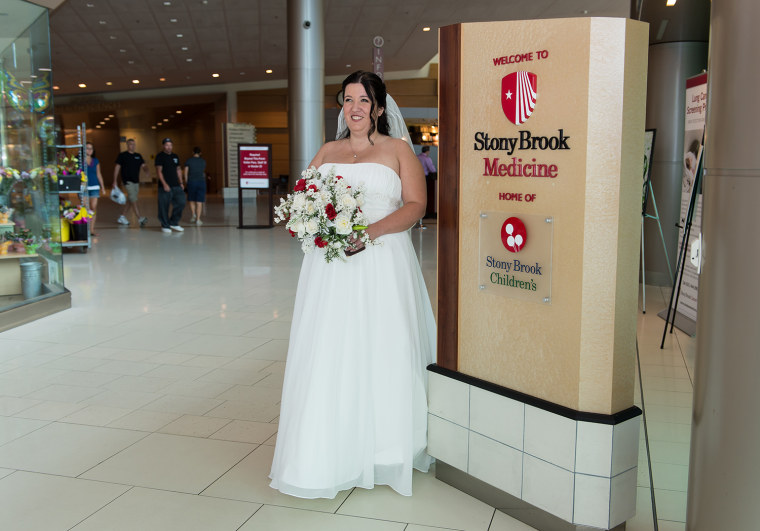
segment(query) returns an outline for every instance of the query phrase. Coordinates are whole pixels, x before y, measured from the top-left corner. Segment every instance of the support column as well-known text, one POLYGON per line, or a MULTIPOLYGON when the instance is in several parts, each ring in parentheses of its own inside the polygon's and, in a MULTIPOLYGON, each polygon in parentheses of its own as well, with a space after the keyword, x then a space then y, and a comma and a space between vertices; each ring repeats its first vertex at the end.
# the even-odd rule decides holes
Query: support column
POLYGON ((238 101, 237 98, 237 90, 231 90, 227 90, 226 99, 226 108, 227 112, 226 121, 231 123, 232 122, 237 122, 238 101))
POLYGON ((290 156, 289 158, 291 187, 307 166, 324 142, 324 13, 323 0, 288 0, 288 115, 290 156))
POLYGON ((703 267, 700 279, 693 417, 687 511, 687 530, 725 529, 757 529, 760 522, 760 458, 760 423, 757 419, 757 407, 760 403, 760 389, 757 384, 760 370, 760 328, 756 325, 760 314, 760 283, 758 279, 760 217, 756 214, 760 193, 760 155, 756 146, 760 109, 757 94, 760 78, 756 55, 760 42, 756 22, 760 17, 760 4, 755 0, 723 0, 712 3, 710 51, 708 74, 708 113, 706 134, 703 218, 703 267))

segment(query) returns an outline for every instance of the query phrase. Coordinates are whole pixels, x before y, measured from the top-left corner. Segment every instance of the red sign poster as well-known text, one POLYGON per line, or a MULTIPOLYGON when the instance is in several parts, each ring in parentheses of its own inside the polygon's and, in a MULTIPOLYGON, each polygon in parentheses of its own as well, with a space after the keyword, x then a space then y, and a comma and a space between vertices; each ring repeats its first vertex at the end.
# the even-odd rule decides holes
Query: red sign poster
POLYGON ((266 189, 270 187, 271 165, 271 147, 268 145, 239 145, 238 157, 239 167, 239 187, 245 189, 266 189))

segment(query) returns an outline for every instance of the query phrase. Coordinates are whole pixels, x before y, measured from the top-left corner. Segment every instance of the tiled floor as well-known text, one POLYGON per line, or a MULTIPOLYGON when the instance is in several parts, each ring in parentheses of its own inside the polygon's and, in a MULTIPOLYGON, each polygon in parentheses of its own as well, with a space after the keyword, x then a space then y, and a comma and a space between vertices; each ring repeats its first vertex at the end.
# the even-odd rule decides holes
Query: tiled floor
MULTIPOLYGON (((284 496, 269 488, 267 476, 274 446, 289 326, 300 262, 300 249, 282 230, 237 230, 237 210, 212 202, 203 227, 186 226, 185 233, 162 234, 153 219, 145 229, 116 226, 114 207, 103 200, 98 239, 87 254, 65 254, 66 285, 72 291, 73 309, 0 334, 0 521, 0 530, 235 530, 426 531, 439 530, 516 531, 531 528, 436 480, 433 474, 414 474, 414 496, 405 498, 384 487, 346 491, 333 500, 305 500, 284 496)), ((647 287, 647 315, 640 315, 638 338, 657 516, 660 530, 684 529, 695 340, 678 331, 659 349, 663 322, 655 313, 665 306, 666 289, 647 287)), ((642 429, 637 513, 627 530, 654 530, 647 447, 642 429)), ((412 231, 430 293, 435 294, 435 223, 412 231)), ((148 196, 143 208, 151 215, 154 203, 148 196)))

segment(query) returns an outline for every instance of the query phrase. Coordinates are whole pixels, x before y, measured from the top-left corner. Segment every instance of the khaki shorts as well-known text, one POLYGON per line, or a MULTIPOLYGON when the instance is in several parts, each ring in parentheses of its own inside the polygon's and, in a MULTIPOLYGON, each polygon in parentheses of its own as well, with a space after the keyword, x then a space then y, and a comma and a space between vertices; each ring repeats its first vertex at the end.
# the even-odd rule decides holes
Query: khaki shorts
POLYGON ((131 182, 125 182, 124 185, 125 185, 126 193, 128 201, 135 204, 138 200, 139 183, 131 182))

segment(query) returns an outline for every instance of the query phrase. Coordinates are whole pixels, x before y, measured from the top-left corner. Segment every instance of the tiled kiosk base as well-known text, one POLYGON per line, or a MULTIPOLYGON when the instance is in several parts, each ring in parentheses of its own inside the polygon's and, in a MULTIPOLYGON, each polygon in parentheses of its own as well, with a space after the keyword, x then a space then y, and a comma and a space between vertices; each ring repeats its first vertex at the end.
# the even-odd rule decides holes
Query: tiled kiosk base
POLYGON ((540 529, 580 529, 591 528, 614 529, 635 514, 640 417, 641 410, 634 406, 613 415, 580 412, 431 364, 429 370, 428 452, 439 461, 436 472, 439 478, 528 523, 545 522, 540 529))

